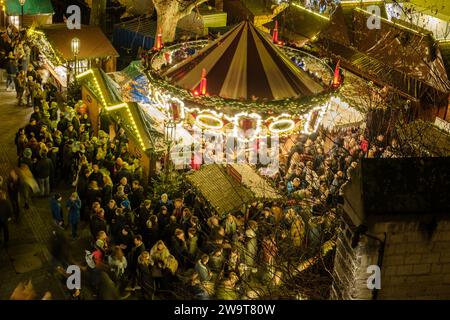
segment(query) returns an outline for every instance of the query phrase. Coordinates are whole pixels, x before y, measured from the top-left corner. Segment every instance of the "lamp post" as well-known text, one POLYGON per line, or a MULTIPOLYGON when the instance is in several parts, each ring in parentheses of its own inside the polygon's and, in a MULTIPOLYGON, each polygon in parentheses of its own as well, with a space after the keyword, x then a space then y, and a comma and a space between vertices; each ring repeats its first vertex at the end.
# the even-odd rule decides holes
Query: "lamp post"
POLYGON ((24 13, 24 6, 26 2, 26 0, 19 0, 19 2, 21 6, 21 28, 23 29, 24 13))
POLYGON ((74 76, 78 75, 77 74, 78 68, 77 63, 78 65, 77 58, 77 57, 80 51, 80 39, 76 38, 73 38, 71 41, 71 51, 74 56, 75 63, 74 68, 74 76))
POLYGON ((166 158, 165 169, 166 173, 169 173, 171 168, 170 161, 170 156, 172 144, 175 139, 176 131, 176 123, 171 119, 164 123, 164 129, 165 139, 167 142, 167 154, 165 158, 166 158))

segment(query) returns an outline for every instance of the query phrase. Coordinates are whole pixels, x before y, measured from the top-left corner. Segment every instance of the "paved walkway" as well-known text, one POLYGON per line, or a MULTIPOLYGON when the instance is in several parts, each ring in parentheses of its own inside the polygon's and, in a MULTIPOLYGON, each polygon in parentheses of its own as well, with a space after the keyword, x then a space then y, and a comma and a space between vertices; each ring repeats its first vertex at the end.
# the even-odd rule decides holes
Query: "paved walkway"
MULTIPOLYGON (((0 299, 8 299, 11 293, 19 282, 31 279, 37 294, 41 296, 46 291, 51 291, 55 299, 64 299, 62 285, 48 270, 50 256, 47 245, 52 229, 48 199, 34 199, 30 210, 21 210, 19 223, 11 222, 9 226, 10 232, 10 240, 8 249, 0 247, 0 299)), ((26 126, 32 108, 18 107, 16 103, 15 92, 6 92, 2 83, 0 88, 0 175, 6 178, 10 169, 17 164, 17 159, 14 138, 19 127, 26 126)))

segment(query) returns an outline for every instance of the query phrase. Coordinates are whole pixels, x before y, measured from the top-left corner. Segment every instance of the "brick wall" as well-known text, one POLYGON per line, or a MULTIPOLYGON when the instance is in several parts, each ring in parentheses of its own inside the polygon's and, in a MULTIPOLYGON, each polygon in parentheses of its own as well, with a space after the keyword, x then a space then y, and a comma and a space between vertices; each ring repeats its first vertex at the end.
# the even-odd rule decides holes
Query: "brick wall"
MULTIPOLYGON (((420 222, 400 222, 378 223, 369 228, 368 233, 383 238, 383 232, 387 234, 383 263, 381 269, 381 289, 378 293, 378 299, 450 299, 450 221, 438 221, 433 233, 429 234, 420 222)), ((334 280, 331 292, 331 299, 371 299, 371 292, 366 285, 367 277, 371 275, 366 273, 367 265, 376 264, 378 256, 378 243, 363 236, 357 247, 353 249, 350 245, 353 234, 347 224, 343 223, 343 227, 338 240, 335 260, 334 275, 334 280)))

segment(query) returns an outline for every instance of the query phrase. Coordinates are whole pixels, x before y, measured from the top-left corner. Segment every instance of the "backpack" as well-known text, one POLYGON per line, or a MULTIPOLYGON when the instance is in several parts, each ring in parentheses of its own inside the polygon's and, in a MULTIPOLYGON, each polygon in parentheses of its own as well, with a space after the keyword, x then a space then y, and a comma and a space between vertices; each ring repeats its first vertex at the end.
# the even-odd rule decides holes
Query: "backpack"
POLYGON ((85 250, 85 260, 88 265, 91 269, 95 269, 96 265, 94 260, 93 257, 93 252, 91 252, 87 250, 85 250))

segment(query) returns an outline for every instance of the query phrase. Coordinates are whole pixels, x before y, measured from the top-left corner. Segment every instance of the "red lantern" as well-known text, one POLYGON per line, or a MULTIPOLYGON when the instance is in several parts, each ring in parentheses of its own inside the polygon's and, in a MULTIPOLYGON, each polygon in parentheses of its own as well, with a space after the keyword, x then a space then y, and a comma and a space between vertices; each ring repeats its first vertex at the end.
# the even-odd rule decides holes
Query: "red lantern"
POLYGON ((332 86, 333 88, 337 88, 339 87, 341 83, 340 78, 340 72, 339 74, 340 68, 340 59, 337 63, 334 73, 333 81, 332 86))
POLYGON ((275 27, 273 31, 273 39, 272 37, 273 43, 277 44, 279 43, 278 38, 278 22, 276 19, 275 23, 275 27))
POLYGON ((162 38, 162 29, 160 28, 158 35, 157 33, 156 43, 154 48, 157 50, 159 50, 163 47, 162 38))
POLYGON ((202 71, 202 76, 200 82, 200 94, 202 95, 206 95, 207 89, 206 69, 204 67, 202 71))

